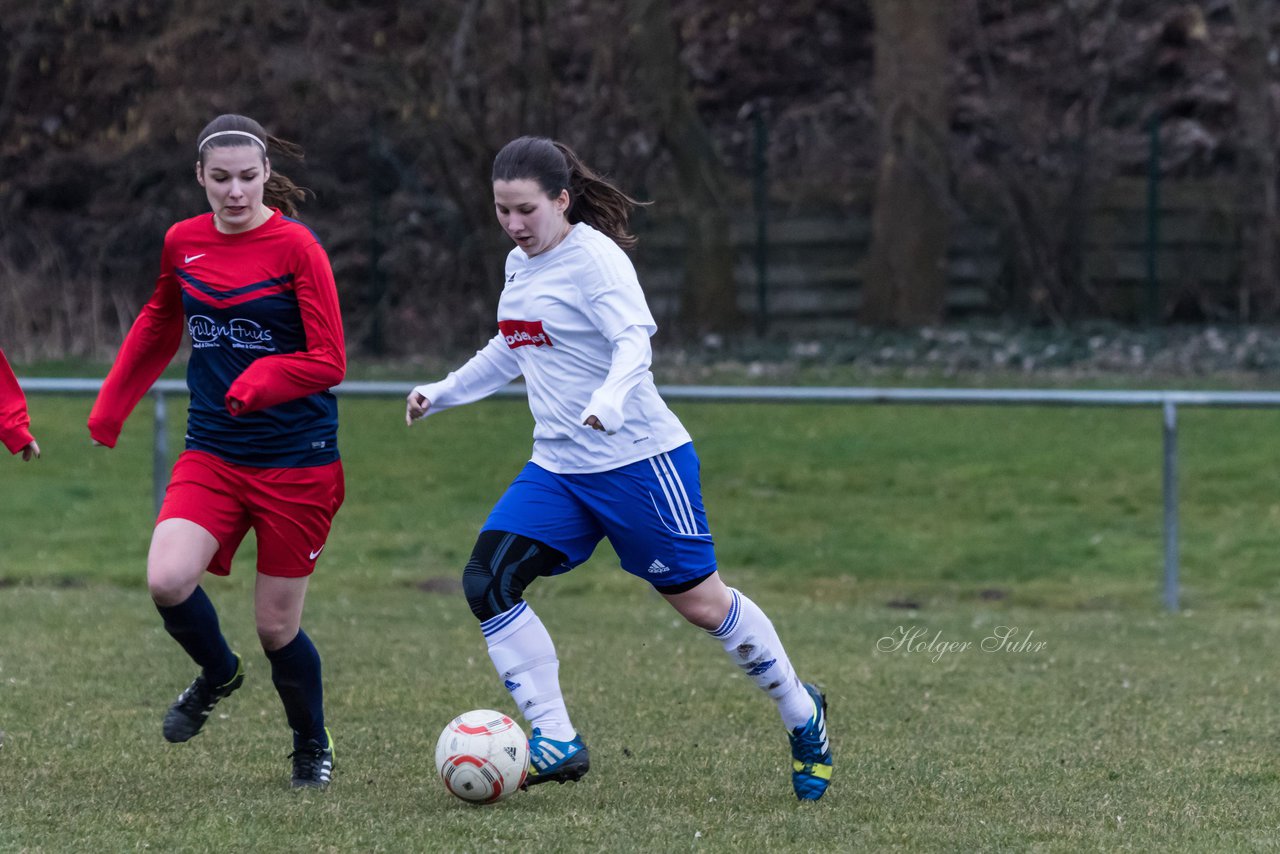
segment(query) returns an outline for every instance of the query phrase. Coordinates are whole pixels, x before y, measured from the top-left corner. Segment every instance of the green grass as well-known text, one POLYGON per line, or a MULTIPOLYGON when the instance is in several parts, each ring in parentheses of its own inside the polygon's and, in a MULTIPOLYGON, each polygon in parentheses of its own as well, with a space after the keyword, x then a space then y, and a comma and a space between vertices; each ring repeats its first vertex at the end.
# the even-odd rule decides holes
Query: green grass
POLYGON ((1274 637, 1280 636, 1280 583, 1275 572, 1280 496, 1273 472, 1280 413, 1185 410, 1181 413, 1182 614, 1161 609, 1160 413, 1150 410, 681 404, 676 407, 699 443, 706 497, 724 576, 769 611, 801 673, 827 689, 838 771, 827 799, 798 805, 789 791, 785 740, 770 704, 726 662, 716 644, 677 618, 644 584, 621 573, 606 546, 573 574, 534 585, 528 596, 556 637, 569 708, 592 748, 593 771, 581 785, 538 788, 487 809, 450 799, 433 775, 434 739, 453 713, 482 706, 510 709, 456 582, 480 520, 528 454, 531 423, 522 403, 496 400, 445 414, 407 430, 399 400, 343 400, 341 438, 349 492, 309 595, 306 625, 325 658, 327 714, 338 744, 336 784, 322 795, 287 790, 288 737, 264 658, 253 649, 251 539, 229 578, 208 581, 229 638, 246 654, 249 680, 196 741, 179 747, 161 741, 158 721, 193 669, 161 629, 142 580, 152 517, 149 409, 144 402, 114 451, 88 446, 85 397, 33 396, 32 413, 44 460, 0 463, 0 850, 361 851, 1275 850, 1280 844, 1274 637), (1000 626, 1017 627, 1024 650, 983 650, 1000 626), (896 649, 886 640, 915 632, 917 647, 896 649))

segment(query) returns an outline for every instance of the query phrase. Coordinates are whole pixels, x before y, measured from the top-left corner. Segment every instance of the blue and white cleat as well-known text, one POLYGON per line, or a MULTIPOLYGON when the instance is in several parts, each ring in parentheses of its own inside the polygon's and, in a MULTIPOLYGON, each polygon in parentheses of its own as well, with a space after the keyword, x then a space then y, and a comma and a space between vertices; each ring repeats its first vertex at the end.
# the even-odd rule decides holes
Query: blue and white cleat
POLYGON ((813 684, 805 683, 804 687, 814 701, 816 712, 805 726, 796 728, 789 736, 793 760, 792 784, 796 795, 800 800, 819 800, 828 788, 833 768, 833 760, 826 729, 826 716, 827 704, 825 696, 813 684))
POLYGON ((576 734, 571 741, 559 741, 543 736, 538 728, 534 728, 529 739, 530 766, 524 787, 552 781, 560 783, 576 781, 582 778, 590 768, 589 752, 580 735, 576 734))

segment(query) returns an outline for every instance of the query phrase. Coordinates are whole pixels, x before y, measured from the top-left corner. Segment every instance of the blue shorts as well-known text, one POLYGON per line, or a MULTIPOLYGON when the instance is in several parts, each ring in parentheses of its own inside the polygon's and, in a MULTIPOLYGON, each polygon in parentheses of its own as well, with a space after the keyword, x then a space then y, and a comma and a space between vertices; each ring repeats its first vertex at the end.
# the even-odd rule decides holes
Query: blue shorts
POLYGON ((691 442, 671 451, 610 471, 586 474, 555 474, 531 462, 522 470, 492 510, 481 529, 516 533, 541 542, 568 556, 561 573, 587 560, 600 540, 607 537, 620 558, 622 569, 659 587, 674 586, 706 576, 716 570, 714 547, 702 501, 699 477, 700 464, 691 442))

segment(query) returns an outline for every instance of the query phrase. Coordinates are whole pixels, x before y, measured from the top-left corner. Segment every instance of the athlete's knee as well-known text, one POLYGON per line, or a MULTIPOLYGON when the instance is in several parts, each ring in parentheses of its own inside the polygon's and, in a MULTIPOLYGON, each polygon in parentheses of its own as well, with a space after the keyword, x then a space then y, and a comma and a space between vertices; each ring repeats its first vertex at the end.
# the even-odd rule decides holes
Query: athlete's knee
POLYGON ((307 577, 285 577, 260 574, 257 579, 254 596, 255 625, 263 650, 270 651, 279 649, 291 642, 298 633, 303 612, 308 581, 307 577))
POLYGON ((282 648, 292 641, 297 636, 299 629, 299 623, 292 613, 282 611, 264 610, 259 610, 256 615, 256 629, 262 648, 267 651, 272 651, 282 648))
POLYGON ((216 551, 219 544, 207 531, 185 520, 168 519, 160 522, 154 531, 147 558, 147 580, 149 592, 156 603, 165 606, 179 604, 191 595, 216 551))
POLYGON ((469 606, 479 620, 484 621, 495 615, 488 604, 490 589, 493 579, 488 564, 482 555, 478 555, 479 543, 464 569, 462 579, 463 591, 469 606))
POLYGON ((463 572, 463 590, 472 612, 482 622, 507 611, 519 604, 526 588, 537 577, 550 574, 567 560, 564 554, 542 543, 520 535, 499 531, 485 530, 479 536, 471 556, 463 572))
POLYGON ((189 572, 189 567, 181 562, 177 562, 154 559, 149 559, 147 567, 147 580, 148 590, 153 600, 159 605, 168 607, 179 604, 189 598, 199 581, 200 573, 189 572))
POLYGON ((720 626, 729 612, 732 604, 732 594, 719 578, 718 573, 712 573, 679 585, 654 588, 690 623, 706 630, 713 630, 720 626))

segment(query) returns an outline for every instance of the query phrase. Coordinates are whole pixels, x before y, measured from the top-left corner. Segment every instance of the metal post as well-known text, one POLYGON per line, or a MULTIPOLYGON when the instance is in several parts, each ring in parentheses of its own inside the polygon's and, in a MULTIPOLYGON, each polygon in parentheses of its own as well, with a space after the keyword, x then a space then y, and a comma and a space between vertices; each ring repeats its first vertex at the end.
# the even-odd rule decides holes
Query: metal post
POLYGON ((167 427, 167 409, 165 393, 157 386, 154 391, 155 400, 153 458, 153 481, 154 505, 157 517, 160 511, 167 486, 169 473, 167 427))
POLYGON ((1179 571, 1178 528, 1177 418, 1176 405, 1172 400, 1166 400, 1163 405, 1163 488, 1164 510, 1164 600, 1168 611, 1177 611, 1179 607, 1178 575, 1179 571))

